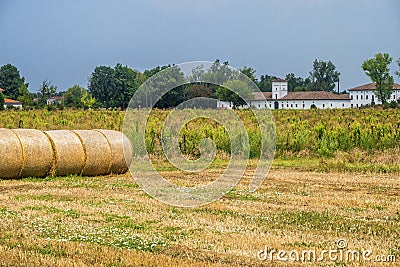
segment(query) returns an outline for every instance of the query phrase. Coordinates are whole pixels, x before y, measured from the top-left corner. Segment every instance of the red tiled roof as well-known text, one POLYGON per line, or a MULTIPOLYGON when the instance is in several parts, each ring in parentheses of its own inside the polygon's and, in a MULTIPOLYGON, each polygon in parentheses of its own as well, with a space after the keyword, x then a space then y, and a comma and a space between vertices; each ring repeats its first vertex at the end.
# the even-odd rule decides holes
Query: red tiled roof
POLYGON ((330 92, 322 91, 307 91, 305 92, 289 92, 286 96, 281 99, 286 100, 350 100, 350 98, 349 94, 335 94, 330 92))
POLYGON ((7 104, 21 104, 21 102, 16 100, 5 98, 4 99, 4 103, 7 104))
POLYGON ((258 101, 256 100, 260 101, 273 99, 272 98, 272 92, 256 92, 254 93, 253 94, 253 100, 258 101))
MULTIPOLYGON (((371 83, 363 85, 353 88, 349 89, 349 91, 362 91, 369 90, 367 91, 376 90, 376 84, 374 83, 371 83)), ((400 84, 394 83, 393 85, 393 89, 395 89, 400 90, 400 84)))

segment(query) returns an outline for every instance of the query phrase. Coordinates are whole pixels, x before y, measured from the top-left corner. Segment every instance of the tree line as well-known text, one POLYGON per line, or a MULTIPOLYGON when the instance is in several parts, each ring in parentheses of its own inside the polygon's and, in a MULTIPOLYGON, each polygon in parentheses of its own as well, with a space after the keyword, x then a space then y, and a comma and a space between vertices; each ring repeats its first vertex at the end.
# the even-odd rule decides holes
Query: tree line
MULTIPOLYGON (((114 67, 106 66, 97 66, 90 75, 87 88, 75 85, 62 92, 58 92, 58 88, 46 79, 42 83, 33 94, 28 89, 29 85, 16 67, 10 64, 3 65, 0 69, 0 86, 4 91, 0 95, 0 109, 4 108, 4 97, 21 101, 24 107, 46 107, 48 97, 56 95, 63 97, 62 106, 78 108, 127 108, 129 101, 143 83, 148 79, 161 71, 168 69, 168 73, 154 82, 163 87, 172 81, 183 83, 169 92, 156 102, 156 108, 167 108, 176 106, 186 100, 198 97, 207 97, 232 102, 236 105, 244 104, 243 99, 226 88, 234 88, 242 96, 251 97, 252 87, 240 80, 231 80, 239 74, 229 67, 229 63, 216 60, 209 69, 205 70, 198 66, 193 69, 189 78, 185 77, 182 71, 175 65, 160 66, 141 72, 119 63, 114 67), (198 81, 202 80, 211 81, 208 83, 198 81), (219 86, 215 83, 224 85, 219 86)), ((293 73, 286 74, 285 78, 288 82, 288 91, 324 91, 333 92, 339 80, 340 73, 332 62, 315 59, 308 77, 298 77, 293 73)), ((389 66, 393 59, 386 53, 378 53, 373 58, 365 60, 361 66, 372 82, 376 83, 377 89, 375 93, 378 99, 383 103, 387 103, 393 90, 394 77, 390 75, 389 66)), ((278 77, 266 74, 256 77, 256 70, 246 66, 239 71, 255 83, 261 91, 267 92, 272 90, 272 81, 278 77)), ((148 106, 156 92, 154 86, 147 88, 139 103, 143 107, 148 106)), ((399 68, 395 73, 400 77, 400 59, 396 62, 399 68)))

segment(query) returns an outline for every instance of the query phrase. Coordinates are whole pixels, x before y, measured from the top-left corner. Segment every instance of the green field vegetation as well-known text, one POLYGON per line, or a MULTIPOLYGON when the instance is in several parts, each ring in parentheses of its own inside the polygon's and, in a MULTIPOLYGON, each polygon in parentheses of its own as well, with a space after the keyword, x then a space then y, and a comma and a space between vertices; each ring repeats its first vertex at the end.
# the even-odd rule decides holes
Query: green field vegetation
MULTIPOLYGON (((336 110, 280 110, 272 112, 276 127, 276 150, 274 167, 295 167, 309 170, 336 171, 400 172, 400 109, 340 109, 336 110)), ((42 130, 57 129, 92 129, 101 128, 121 131, 125 112, 113 110, 65 110, 49 111, 45 110, 25 111, 10 111, 0 112, 0 127, 11 128, 33 128, 42 130)), ((227 160, 230 150, 230 143, 227 133, 221 125, 206 119, 198 119, 188 123, 181 131, 180 146, 182 151, 190 157, 199 157, 199 144, 202 139, 207 137, 212 139, 216 144, 218 151, 218 157, 223 160, 227 160)), ((160 140, 162 125, 169 112, 168 110, 153 110, 147 125, 146 137, 147 151, 157 159, 162 158, 162 148, 160 140)), ((238 110, 237 113, 247 128, 250 144, 250 155, 252 159, 259 157, 260 135, 256 121, 250 110, 238 110)))

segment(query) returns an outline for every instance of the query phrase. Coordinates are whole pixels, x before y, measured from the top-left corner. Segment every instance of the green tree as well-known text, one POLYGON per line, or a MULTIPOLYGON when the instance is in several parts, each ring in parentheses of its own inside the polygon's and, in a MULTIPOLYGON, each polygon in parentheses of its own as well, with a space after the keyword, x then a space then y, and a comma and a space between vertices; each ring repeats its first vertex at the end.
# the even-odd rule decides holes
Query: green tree
POLYGON ((5 108, 4 107, 5 103, 4 96, 2 92, 0 92, 0 110, 4 110, 5 108))
POLYGON ((21 102, 24 107, 31 106, 33 103, 33 98, 32 94, 28 91, 27 84, 23 83, 21 83, 19 87, 19 95, 17 99, 21 102))
POLYGON ((400 57, 397 61, 398 67, 399 65, 399 70, 395 72, 396 75, 400 77, 400 57))
POLYGON ((385 105, 393 92, 393 86, 394 80, 390 73, 389 65, 391 64, 392 60, 388 53, 381 54, 383 53, 377 53, 374 58, 369 59, 365 60, 362 64, 362 68, 365 72, 367 76, 369 76, 372 81, 376 84, 376 89, 374 92, 380 102, 381 101, 385 105))
POLYGON ((89 78, 89 83, 88 88, 93 97, 103 106, 107 108, 112 107, 126 108, 128 105, 131 98, 138 88, 143 77, 136 71, 119 63, 113 68, 106 66, 97 66, 89 78))
POLYGON ((208 87, 203 84, 193 84, 189 86, 187 90, 187 95, 188 99, 190 99, 198 97, 204 97, 211 98, 215 95, 214 94, 211 88, 208 87))
POLYGON ((258 83, 258 81, 255 75, 256 71, 256 70, 250 67, 245 66, 244 68, 240 70, 243 74, 244 74, 249 78, 256 84, 258 83))
POLYGON ((272 76, 265 74, 267 75, 262 75, 260 76, 260 80, 257 84, 257 85, 261 91, 266 92, 271 92, 272 90, 272 80, 277 79, 277 77, 276 76, 272 76))
POLYGON ((148 82, 144 93, 141 97, 142 101, 141 102, 142 106, 148 107, 150 102, 151 103, 156 100, 154 97, 159 97, 162 92, 167 88, 175 88, 165 94, 156 102, 155 107, 160 108, 165 108, 174 107, 178 105, 187 99, 187 85, 178 85, 181 84, 185 84, 186 80, 183 72, 178 66, 174 65, 172 66, 168 65, 168 66, 157 67, 150 70, 146 70, 144 73, 148 79, 151 77, 153 78, 148 82), (157 74, 161 71, 163 71, 161 76, 157 74), (155 75, 154 77, 151 76, 155 75))
POLYGON ((310 73, 310 82, 309 87, 311 91, 333 91, 335 87, 335 83, 339 80, 340 73, 336 69, 335 65, 330 61, 327 62, 325 61, 315 59, 313 63, 313 69, 310 73))
POLYGON ((71 87, 67 89, 67 90, 64 94, 64 103, 66 107, 70 107, 81 108, 83 107, 82 98, 83 95, 86 91, 87 93, 86 89, 78 85, 75 85, 71 87))
POLYGON ((18 69, 14 66, 10 64, 5 64, 7 65, 3 65, 0 69, 0 88, 4 89, 4 95, 5 95, 10 98, 14 99, 18 99, 19 93, 19 89, 22 83, 27 87, 30 85, 27 83, 25 83, 25 78, 20 76, 18 69))
POLYGON ((304 79, 301 77, 296 77, 294 73, 288 73, 285 78, 288 82, 288 90, 292 92, 293 91, 307 91, 309 90, 308 87, 310 83, 310 79, 308 78, 304 79))
POLYGON ((233 105, 236 107, 240 105, 245 104, 245 100, 251 99, 252 95, 252 90, 250 86, 246 83, 244 81, 238 80, 231 80, 224 83, 222 87, 218 87, 216 91, 216 95, 220 100, 229 102, 233 102, 233 105), (239 92, 240 96, 238 94, 234 93, 235 92, 239 92), (240 98, 241 95, 245 99, 240 98))
POLYGON ((38 90, 40 96, 39 99, 39 104, 44 105, 46 104, 48 98, 57 92, 57 87, 52 84, 52 82, 45 79, 42 83, 38 90))

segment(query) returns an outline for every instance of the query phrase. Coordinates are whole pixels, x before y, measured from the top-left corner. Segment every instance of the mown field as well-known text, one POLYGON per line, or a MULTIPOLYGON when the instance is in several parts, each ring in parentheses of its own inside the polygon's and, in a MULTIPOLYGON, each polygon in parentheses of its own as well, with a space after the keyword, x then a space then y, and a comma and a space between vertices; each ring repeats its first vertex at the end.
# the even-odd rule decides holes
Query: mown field
MULTIPOLYGON (((265 266, 397 266, 394 262, 378 263, 373 261, 377 255, 394 256, 398 263, 400 255, 400 215, 399 134, 400 114, 398 110, 351 110, 283 111, 273 112, 276 123, 277 135, 276 159, 267 179, 258 191, 249 194, 247 187, 253 169, 251 165, 239 184, 219 201, 196 208, 179 208, 163 204, 144 193, 128 174, 97 177, 72 176, 0 181, 0 266, 265 266), (258 260, 257 254, 267 246, 271 249, 293 251, 337 249, 336 241, 345 238, 349 250, 372 250, 371 261, 331 261, 326 257, 324 262, 287 263, 258 260)), ((85 129, 102 128, 120 130, 125 113, 117 111, 77 111, 66 110, 53 112, 43 111, 8 111, 0 113, 0 127, 50 129, 85 129)), ((163 168, 162 175, 178 184, 207 182, 222 173, 224 164, 224 151, 220 152, 221 161, 201 174, 187 173, 169 168, 163 168)), ((158 124, 154 123, 154 159, 159 160, 158 124)), ((201 137, 202 128, 189 125, 190 133, 198 132, 201 137)), ((189 136, 184 139, 192 143, 198 135, 189 136)), ((186 153, 196 156, 196 145, 186 153)), ((158 119, 165 117, 166 110, 157 113, 158 119)), ((247 116, 246 111, 241 111, 243 119, 247 116)), ((164 166, 162 160, 156 164, 164 166)))

